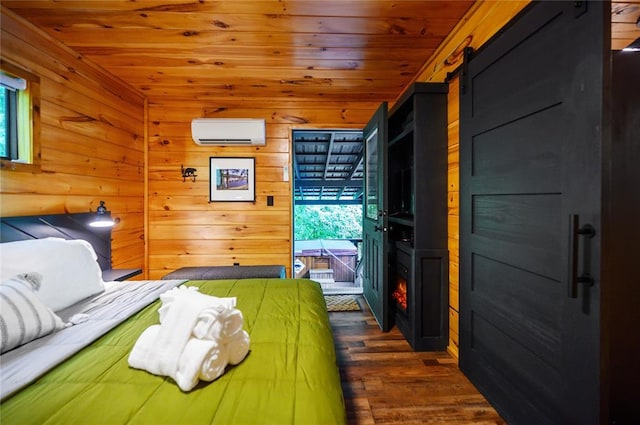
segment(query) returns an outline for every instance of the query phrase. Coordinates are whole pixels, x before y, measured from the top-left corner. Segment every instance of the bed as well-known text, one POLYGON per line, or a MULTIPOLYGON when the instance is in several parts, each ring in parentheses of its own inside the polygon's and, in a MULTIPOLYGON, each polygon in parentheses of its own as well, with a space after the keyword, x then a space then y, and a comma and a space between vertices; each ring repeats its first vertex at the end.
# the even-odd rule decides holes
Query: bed
MULTIPOLYGON (((8 392, 0 403, 0 424, 74 424, 345 424, 346 418, 331 329, 322 293, 317 283, 306 279, 257 279, 133 281, 113 284, 131 291, 140 288, 147 299, 167 289, 161 285, 196 286, 202 293, 222 297, 237 297, 237 307, 244 315, 244 327, 251 339, 250 351, 239 365, 228 366, 224 374, 212 382, 201 382, 190 391, 182 391, 172 379, 129 367, 127 358, 140 334, 151 325, 158 323, 159 299, 149 304, 130 308, 135 313, 129 317, 115 320, 114 327, 59 364, 30 378, 26 386, 8 392)), ((46 345, 48 339, 65 341, 64 334, 84 325, 79 324, 61 330, 5 353, 0 357, 3 386, 6 380, 4 368, 13 363, 3 361, 16 351, 29 351, 29 344, 46 345)), ((74 305, 61 311, 66 316, 75 314, 74 305)), ((40 348, 39 358, 48 358, 46 348, 40 348)), ((93 297, 87 297, 77 304, 91 304, 93 297)), ((133 295, 110 297, 130 300, 133 295)), ((34 365, 42 362, 26 360, 34 365)))

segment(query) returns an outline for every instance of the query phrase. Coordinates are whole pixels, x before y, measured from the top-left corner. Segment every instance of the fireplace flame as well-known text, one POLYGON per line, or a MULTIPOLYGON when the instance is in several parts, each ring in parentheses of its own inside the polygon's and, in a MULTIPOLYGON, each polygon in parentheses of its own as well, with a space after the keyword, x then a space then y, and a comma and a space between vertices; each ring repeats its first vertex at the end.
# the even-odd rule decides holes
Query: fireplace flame
POLYGON ((405 279, 399 277, 397 280, 396 287, 392 294, 392 298, 405 310, 407 309, 407 283, 405 279))

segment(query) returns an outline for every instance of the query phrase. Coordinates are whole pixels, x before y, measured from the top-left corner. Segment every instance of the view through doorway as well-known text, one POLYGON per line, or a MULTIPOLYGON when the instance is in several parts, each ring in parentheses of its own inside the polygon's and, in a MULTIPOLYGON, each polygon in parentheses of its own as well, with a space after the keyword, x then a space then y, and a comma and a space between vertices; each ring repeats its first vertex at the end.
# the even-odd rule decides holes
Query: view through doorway
POLYGON ((293 276, 308 278, 319 282, 325 294, 362 294, 361 263, 363 179, 363 165, 364 147, 361 130, 323 130, 294 130, 292 135, 293 145, 293 206, 294 247, 293 276))

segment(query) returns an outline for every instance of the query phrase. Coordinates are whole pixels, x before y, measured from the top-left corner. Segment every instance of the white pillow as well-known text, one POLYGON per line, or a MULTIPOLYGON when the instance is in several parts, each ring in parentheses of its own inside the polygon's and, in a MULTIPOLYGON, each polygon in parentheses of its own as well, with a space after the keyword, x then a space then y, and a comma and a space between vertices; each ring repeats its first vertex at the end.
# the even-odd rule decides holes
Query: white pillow
POLYGON ((94 249, 86 240, 66 240, 59 238, 46 238, 42 239, 19 241, 0 244, 0 275, 4 280, 8 277, 30 272, 39 272, 42 276, 42 283, 36 294, 50 308, 55 311, 61 310, 83 299, 104 291, 104 284, 102 278, 102 273, 94 249))
POLYGON ((40 284, 41 275, 37 273, 28 273, 16 276, 0 284, 0 348, 3 353, 33 340, 49 334, 54 331, 64 327, 62 320, 38 298, 34 291, 40 284))

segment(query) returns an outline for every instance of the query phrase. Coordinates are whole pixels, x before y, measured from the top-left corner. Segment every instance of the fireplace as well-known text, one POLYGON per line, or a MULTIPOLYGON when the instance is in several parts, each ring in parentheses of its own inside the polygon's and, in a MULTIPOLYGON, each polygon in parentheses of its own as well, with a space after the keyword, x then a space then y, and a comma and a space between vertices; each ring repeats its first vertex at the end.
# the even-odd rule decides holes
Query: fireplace
POLYGON ((448 252, 441 250, 415 250, 407 243, 395 243, 390 251, 390 295, 392 307, 394 311, 395 324, 415 351, 445 351, 448 343, 448 310, 443 315, 443 306, 448 305, 448 252))
POLYGON ((407 307, 407 281, 405 276, 401 276, 399 273, 395 273, 395 278, 394 289, 392 293, 392 298, 395 302, 395 307, 406 313, 407 307))

